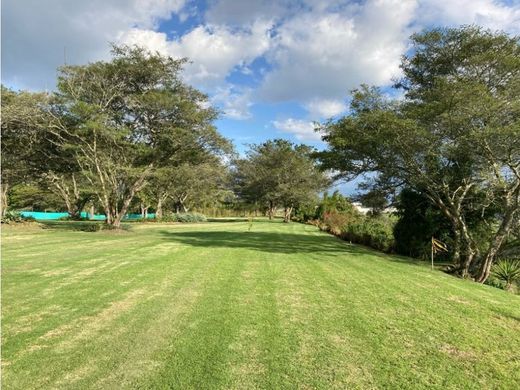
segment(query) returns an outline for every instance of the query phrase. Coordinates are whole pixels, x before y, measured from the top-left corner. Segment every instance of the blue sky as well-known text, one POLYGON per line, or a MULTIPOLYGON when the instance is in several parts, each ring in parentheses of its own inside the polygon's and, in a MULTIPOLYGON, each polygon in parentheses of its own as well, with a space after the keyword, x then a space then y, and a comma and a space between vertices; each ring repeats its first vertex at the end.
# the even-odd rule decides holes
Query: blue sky
MULTIPOLYGON (((520 33, 520 0, 370 0, 362 1, 328 0, 209 0, 203 1, 181 0, 99 0, 81 1, 59 0, 3 0, 2 5, 2 83, 15 89, 52 90, 55 84, 56 67, 63 63, 65 49, 67 62, 79 64, 109 58, 109 42, 136 44, 176 57, 188 57, 191 61, 183 74, 187 82, 206 92, 213 103, 223 114, 216 124, 223 135, 234 141, 238 151, 243 151, 246 144, 260 142, 270 138, 283 138, 323 148, 319 134, 314 132, 313 122, 346 114, 348 92, 362 83, 377 85, 386 89, 399 74, 400 56, 408 50, 410 34, 431 26, 457 26, 463 24, 476 24, 513 33, 520 33)), ((351 185, 343 187, 346 193, 353 190, 351 185)))

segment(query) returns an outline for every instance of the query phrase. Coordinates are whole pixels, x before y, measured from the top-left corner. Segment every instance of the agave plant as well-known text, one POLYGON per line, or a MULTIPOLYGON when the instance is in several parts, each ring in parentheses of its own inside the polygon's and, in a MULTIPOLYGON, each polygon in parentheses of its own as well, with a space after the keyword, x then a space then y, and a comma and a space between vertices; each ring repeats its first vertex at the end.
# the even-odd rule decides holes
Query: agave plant
POLYGON ((493 276, 505 284, 505 289, 512 292, 514 283, 520 280, 520 260, 501 259, 493 266, 492 271, 493 276))

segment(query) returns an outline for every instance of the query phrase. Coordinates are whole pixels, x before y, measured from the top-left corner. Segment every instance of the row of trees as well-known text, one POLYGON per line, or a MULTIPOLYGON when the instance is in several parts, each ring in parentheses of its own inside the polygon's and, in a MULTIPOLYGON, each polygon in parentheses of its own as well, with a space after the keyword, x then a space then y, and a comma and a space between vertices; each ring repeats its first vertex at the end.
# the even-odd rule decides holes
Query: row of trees
POLYGON ((293 208, 315 196, 327 184, 324 175, 317 171, 310 156, 311 149, 279 140, 252 146, 246 159, 237 158, 230 142, 218 133, 213 123, 219 113, 208 102, 206 95, 184 83, 179 75, 186 60, 177 60, 136 47, 113 47, 113 59, 108 62, 97 62, 82 66, 60 67, 56 93, 15 92, 2 87, 2 212, 7 211, 9 195, 13 187, 38 188, 59 198, 72 218, 78 218, 85 208, 94 206, 104 212, 108 224, 119 227, 124 216, 132 209, 140 209, 143 214, 152 209, 160 219, 165 209, 185 213, 192 204, 203 206, 218 202, 238 202, 249 202, 259 209, 268 209, 271 217, 275 207, 286 207, 285 221, 289 221, 293 208))
MULTIPOLYGON (((436 29, 412 36, 411 54, 403 57, 401 68, 403 76, 395 85, 399 98, 390 98, 376 87, 363 86, 353 92, 349 115, 334 121, 329 121, 320 126, 329 149, 319 154, 323 167, 337 171, 339 177, 353 178, 360 175, 369 174, 365 187, 393 199, 407 197, 410 206, 410 193, 440 214, 449 227, 451 254, 457 272, 464 277, 471 277, 482 283, 486 280, 501 248, 520 219, 520 50, 519 37, 511 37, 504 33, 495 33, 471 26, 458 29, 436 29)), ((409 224, 413 226, 413 217, 404 210, 402 214, 407 216, 409 224)))
POLYGON ((455 272, 482 282, 487 279, 491 266, 506 242, 520 227, 520 39, 470 26, 459 29, 435 29, 412 36, 413 47, 402 61, 402 78, 396 81, 394 98, 374 87, 362 86, 352 94, 349 114, 342 118, 325 122, 319 128, 328 147, 321 152, 280 139, 252 146, 243 158, 237 157, 230 142, 218 133, 213 124, 218 112, 210 106, 206 96, 183 82, 180 76, 185 60, 177 60, 135 47, 114 47, 112 61, 60 67, 56 93, 13 92, 2 87, 2 213, 8 208, 7 201, 21 186, 44 189, 58 197, 71 216, 77 218, 86 205, 94 205, 106 214, 108 224, 118 227, 128 210, 155 211, 159 218, 166 211, 186 211, 193 205, 244 203, 271 216, 281 207, 288 222, 296 209, 312 209, 317 205, 316 196, 331 183, 325 172, 334 171, 339 178, 369 177, 360 187, 366 192, 359 198, 378 212, 390 201, 398 206, 399 221, 395 230, 396 248, 414 248, 414 241, 424 241, 423 235, 439 235, 449 241, 455 272))

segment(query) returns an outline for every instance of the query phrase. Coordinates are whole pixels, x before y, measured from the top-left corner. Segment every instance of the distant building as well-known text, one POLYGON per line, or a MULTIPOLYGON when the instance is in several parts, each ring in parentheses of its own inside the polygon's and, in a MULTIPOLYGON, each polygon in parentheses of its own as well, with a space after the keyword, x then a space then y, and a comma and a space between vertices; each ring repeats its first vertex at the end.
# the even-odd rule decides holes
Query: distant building
MULTIPOLYGON (((357 211, 365 215, 372 211, 371 208, 363 206, 361 203, 362 202, 352 202, 352 204, 357 211)), ((388 207, 382 212, 385 213, 392 213, 397 211, 395 207, 388 207)))

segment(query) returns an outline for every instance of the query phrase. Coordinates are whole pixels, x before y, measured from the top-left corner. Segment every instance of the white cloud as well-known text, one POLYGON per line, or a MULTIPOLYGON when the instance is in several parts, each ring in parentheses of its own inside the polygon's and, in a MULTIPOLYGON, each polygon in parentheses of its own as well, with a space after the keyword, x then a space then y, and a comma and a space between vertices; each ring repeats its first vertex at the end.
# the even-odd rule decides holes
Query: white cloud
POLYGON ((272 122, 274 127, 282 132, 289 133, 295 136, 298 140, 303 141, 321 141, 321 134, 314 131, 315 127, 313 122, 291 118, 283 120, 279 121, 277 120, 272 122))
POLYGON ((329 100, 342 98, 352 89, 362 83, 381 85, 388 84, 399 71, 400 56, 406 49, 409 26, 413 19, 416 2, 412 0, 369 0, 364 5, 356 4, 346 5, 339 13, 317 12, 299 14, 281 25, 277 31, 276 44, 268 57, 275 69, 265 77, 265 81, 260 90, 260 96, 267 101, 285 101, 289 100, 306 101, 313 99, 329 100))
POLYGON ((81 1, 59 0, 17 0, 2 2, 2 82, 9 84, 17 84, 16 87, 34 89, 53 88, 55 84, 56 68, 64 63, 64 48, 66 48, 66 59, 68 63, 82 63, 107 58, 109 53, 109 42, 115 40, 118 35, 132 27, 147 29, 154 29, 160 20, 170 18, 172 13, 179 13, 184 6, 185 0, 97 0, 81 1))
POLYGON ((310 117, 316 120, 326 118, 330 118, 338 115, 342 113, 347 109, 346 104, 342 100, 330 99, 313 99, 304 105, 309 113, 310 117))
POLYGON ((418 23, 427 24, 457 26, 463 24, 476 24, 494 30, 502 30, 514 33, 520 33, 520 2, 517 1, 509 4, 495 0, 421 0, 417 15, 418 23))
POLYGON ((229 86, 217 88, 216 92, 211 99, 213 103, 222 109, 223 113, 227 118, 239 120, 249 119, 252 116, 249 110, 252 105, 251 98, 251 89, 244 90, 240 90, 230 85, 229 86))
POLYGON ((361 2, 350 0, 211 0, 203 15, 199 5, 189 0, 96 0, 82 1, 60 0, 6 0, 2 5, 2 81, 12 86, 34 89, 54 88, 56 76, 55 68, 64 63, 64 46, 68 63, 84 63, 110 57, 108 42, 113 41, 138 44, 176 57, 187 57, 193 62, 186 67, 185 80, 209 93, 227 116, 240 119, 248 118, 251 104, 258 100, 273 102, 289 101, 298 103, 307 110, 309 119, 320 119, 338 115, 345 111, 344 99, 350 90, 362 83, 388 85, 399 72, 400 56, 407 50, 409 34, 426 26, 443 25, 477 24, 487 27, 520 34, 520 1, 490 0, 368 0, 361 2), (202 23, 178 37, 172 38, 158 30, 159 22, 170 18, 174 12, 182 21, 198 12, 202 23), (235 71, 241 72, 244 78, 260 77, 260 87, 228 85, 228 76, 235 71), (256 67, 252 65, 255 60, 264 57, 269 66, 256 67))
POLYGON ((269 48, 270 42, 269 28, 270 24, 262 22, 258 22, 249 27, 245 27, 238 30, 219 25, 213 25, 199 26, 184 35, 177 40, 169 40, 166 34, 144 29, 133 29, 120 35, 119 41, 128 44, 137 44, 176 57, 188 57, 192 63, 186 66, 186 80, 199 86, 208 87, 221 86, 226 77, 236 68, 242 68, 247 72, 247 66, 258 57, 263 55, 269 48))

